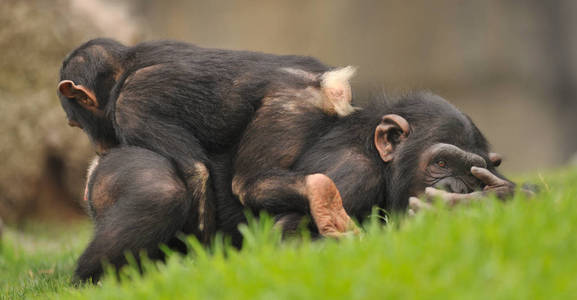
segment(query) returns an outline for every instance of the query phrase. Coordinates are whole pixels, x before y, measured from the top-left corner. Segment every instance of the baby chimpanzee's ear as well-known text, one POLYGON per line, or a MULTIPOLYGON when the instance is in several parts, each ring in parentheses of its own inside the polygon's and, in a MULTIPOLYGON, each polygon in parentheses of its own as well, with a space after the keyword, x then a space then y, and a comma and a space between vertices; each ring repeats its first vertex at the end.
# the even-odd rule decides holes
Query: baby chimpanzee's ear
POLYGON ((82 106, 86 109, 91 110, 99 108, 99 104, 93 92, 89 89, 81 85, 76 85, 73 81, 69 80, 62 80, 58 85, 58 91, 65 97, 76 101, 82 106))
POLYGON ((410 130, 409 123, 401 116, 394 114, 390 114, 382 117, 380 124, 376 127, 374 135, 374 141, 377 151, 384 162, 391 162, 395 157, 397 145, 407 138, 410 130))

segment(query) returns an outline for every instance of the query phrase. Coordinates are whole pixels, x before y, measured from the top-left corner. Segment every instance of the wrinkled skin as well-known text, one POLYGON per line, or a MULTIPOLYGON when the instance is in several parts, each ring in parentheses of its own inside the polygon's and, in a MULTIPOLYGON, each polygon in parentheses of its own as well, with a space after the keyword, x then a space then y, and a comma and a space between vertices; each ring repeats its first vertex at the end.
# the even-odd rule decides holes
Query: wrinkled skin
POLYGON ((515 190, 515 184, 498 176, 486 168, 490 167, 493 169, 501 164, 501 156, 495 153, 489 153, 487 161, 477 154, 465 151, 454 145, 440 143, 432 145, 422 154, 419 167, 421 173, 416 180, 423 183, 413 192, 409 202, 409 213, 431 208, 430 202, 435 199, 439 199, 449 206, 477 201, 489 194, 494 194, 500 199, 505 199, 513 195, 515 190), (420 200, 418 196, 424 196, 425 201, 420 200))

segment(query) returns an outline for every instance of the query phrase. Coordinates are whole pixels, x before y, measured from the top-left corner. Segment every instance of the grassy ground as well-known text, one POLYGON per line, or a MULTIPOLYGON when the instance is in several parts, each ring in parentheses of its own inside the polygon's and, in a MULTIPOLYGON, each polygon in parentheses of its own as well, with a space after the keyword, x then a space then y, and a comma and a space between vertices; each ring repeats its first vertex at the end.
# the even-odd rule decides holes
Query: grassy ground
POLYGON ((197 247, 196 254, 185 257, 172 255, 167 264, 149 265, 147 275, 141 278, 133 269, 127 269, 120 283, 110 276, 99 285, 80 288, 71 288, 69 281, 75 259, 90 236, 89 226, 58 231, 37 228, 24 233, 7 230, 0 251, 0 290, 3 298, 116 299, 208 299, 291 299, 300 298, 341 299, 392 298, 514 299, 542 298, 553 299, 577 299, 577 168, 531 178, 533 182, 540 182, 542 191, 535 199, 527 200, 520 196, 507 203, 489 200, 471 206, 424 213, 412 218, 395 219, 386 227, 368 224, 365 235, 337 241, 329 240, 314 242, 304 240, 280 243, 278 233, 272 229, 269 222, 256 223, 244 229, 248 245, 240 252, 221 245, 209 252, 197 247))

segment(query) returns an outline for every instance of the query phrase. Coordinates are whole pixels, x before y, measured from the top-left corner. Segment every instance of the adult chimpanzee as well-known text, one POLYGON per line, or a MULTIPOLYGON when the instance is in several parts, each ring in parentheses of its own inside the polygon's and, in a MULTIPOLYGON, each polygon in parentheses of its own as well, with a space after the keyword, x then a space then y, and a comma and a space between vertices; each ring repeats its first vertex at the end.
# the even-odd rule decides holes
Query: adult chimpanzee
MULTIPOLYGON (((202 241, 207 242, 215 231, 215 202, 211 168, 219 168, 218 157, 230 157, 244 129, 267 95, 281 88, 306 88, 311 81, 301 74, 318 74, 317 87, 325 94, 321 109, 328 115, 347 114, 349 106, 339 104, 344 99, 350 99, 348 86, 334 88, 331 77, 323 77, 330 69, 313 58, 297 56, 280 56, 260 53, 199 48, 189 44, 167 41, 143 43, 130 48, 110 39, 96 39, 82 45, 67 56, 60 71, 59 96, 70 125, 82 128, 92 141, 101 156, 114 147, 135 146, 152 152, 127 151, 142 160, 125 166, 112 156, 113 163, 103 166, 104 171, 94 173, 99 182, 111 177, 126 176, 134 168, 139 170, 146 165, 146 159, 151 158, 150 165, 167 172, 161 174, 174 174, 183 181, 177 189, 160 189, 154 193, 160 199, 170 199, 147 214, 142 211, 141 202, 153 198, 143 196, 148 190, 144 187, 139 191, 130 186, 116 193, 100 189, 96 192, 89 193, 97 226, 97 236, 79 263, 77 274, 81 280, 98 273, 101 258, 115 259, 126 251, 142 249, 154 252, 150 247, 165 242, 179 231, 195 235, 202 241), (120 246, 99 248, 105 241, 98 241, 99 237, 109 237, 124 232, 120 246), (141 229, 129 227, 139 223, 127 217, 142 216, 141 229), (184 194, 170 194, 184 187, 184 194), (126 218, 112 223, 109 218, 126 218), (101 222, 109 222, 118 226, 111 227, 101 222)), ((145 182, 149 172, 143 178, 135 177, 135 182, 145 182)), ((122 155, 123 160, 130 160, 129 155, 122 155)), ((106 187, 111 185, 105 182, 100 184, 106 187)))
MULTIPOLYGON (((488 192, 504 197, 512 193, 515 185, 494 170, 501 162, 499 155, 489 152, 488 143, 471 119, 440 97, 429 93, 417 93, 406 96, 398 101, 373 101, 372 105, 340 118, 329 117, 315 105, 323 97, 317 88, 282 90, 265 98, 261 107, 246 130, 239 147, 235 163, 235 173, 232 184, 234 193, 244 205, 256 211, 265 210, 278 217, 281 226, 286 230, 294 229, 305 215, 311 215, 320 235, 338 236, 356 228, 348 215, 358 219, 366 217, 373 206, 391 210, 407 209, 409 198, 425 193, 429 196, 440 196, 451 204, 475 199, 488 192)), ((426 204, 413 197, 411 203, 415 209, 426 204)))

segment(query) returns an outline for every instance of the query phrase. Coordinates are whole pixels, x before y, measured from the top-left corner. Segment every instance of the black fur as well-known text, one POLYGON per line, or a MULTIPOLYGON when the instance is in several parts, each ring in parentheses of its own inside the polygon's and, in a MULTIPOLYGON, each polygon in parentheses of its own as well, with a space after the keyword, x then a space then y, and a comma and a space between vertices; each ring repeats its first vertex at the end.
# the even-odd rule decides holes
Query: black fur
POLYGON ((141 250, 146 252, 150 258, 163 258, 162 252, 158 248, 159 244, 176 244, 175 236, 179 232, 189 234, 193 232, 191 224, 186 224, 192 208, 184 182, 171 162, 166 158, 146 149, 134 147, 115 148, 102 157, 89 178, 87 198, 91 215, 95 223, 95 233, 93 239, 79 259, 75 275, 82 280, 90 278, 96 283, 102 272, 101 264, 103 259, 118 267, 126 263, 125 254, 130 252, 138 259, 141 250))

